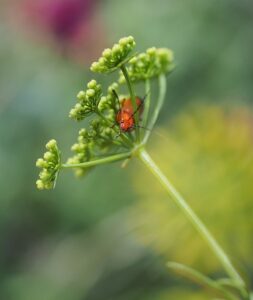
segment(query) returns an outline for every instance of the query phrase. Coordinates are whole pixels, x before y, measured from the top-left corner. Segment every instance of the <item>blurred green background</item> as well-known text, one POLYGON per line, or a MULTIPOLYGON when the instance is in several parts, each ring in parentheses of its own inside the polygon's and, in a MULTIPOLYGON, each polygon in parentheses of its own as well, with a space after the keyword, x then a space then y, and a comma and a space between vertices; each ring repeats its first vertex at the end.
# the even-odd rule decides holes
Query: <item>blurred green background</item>
MULTIPOLYGON (((56 138, 66 158, 70 155, 70 146, 75 142, 78 129, 84 124, 77 124, 68 118, 68 112, 75 102, 75 94, 85 85, 92 75, 88 67, 101 51, 123 36, 134 35, 139 52, 151 46, 171 48, 175 54, 177 68, 168 79, 167 99, 159 120, 159 128, 153 133, 149 146, 152 154, 165 172, 182 192, 219 240, 249 284, 253 281, 253 192, 252 188, 253 136, 252 102, 253 98, 253 3, 249 0, 191 0, 187 1, 157 0, 100 1, 90 0, 7 0, 0 3, 0 189, 0 300, 98 300, 103 299, 116 300, 214 299, 196 286, 169 273, 165 266, 166 260, 173 260, 188 264, 214 277, 223 275, 221 267, 178 210, 170 203, 161 188, 139 163, 131 162, 126 169, 121 169, 119 164, 99 167, 82 180, 78 180, 68 171, 61 174, 54 191, 40 192, 34 187, 38 172, 34 162, 43 153, 45 143, 51 138, 56 138)), ((110 78, 96 77, 106 85, 110 78)))

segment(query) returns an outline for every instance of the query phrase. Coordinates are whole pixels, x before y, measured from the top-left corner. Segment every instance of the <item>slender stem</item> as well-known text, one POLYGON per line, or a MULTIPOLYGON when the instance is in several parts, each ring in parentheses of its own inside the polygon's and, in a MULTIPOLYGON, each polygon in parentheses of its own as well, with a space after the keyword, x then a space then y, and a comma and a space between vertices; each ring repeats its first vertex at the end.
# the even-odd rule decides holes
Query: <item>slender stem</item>
POLYGON ((228 257, 220 246, 202 222, 180 194, 165 176, 154 162, 146 151, 143 148, 139 153, 139 157, 140 159, 157 179, 166 190, 171 198, 173 199, 176 204, 182 211, 195 228, 206 242, 212 250, 232 280, 233 279, 242 289, 240 290, 246 294, 245 288, 245 284, 243 280, 232 264, 228 257))
POLYGON ((148 116, 149 114, 150 104, 151 92, 150 81, 151 80, 147 79, 145 81, 145 97, 146 97, 144 106, 145 106, 144 112, 143 114, 142 123, 144 127, 147 127, 148 116))
POLYGON ((158 81, 159 83, 159 94, 157 104, 154 112, 148 125, 148 128, 151 130, 146 131, 146 133, 143 140, 143 144, 145 144, 147 141, 156 122, 160 111, 163 105, 166 93, 166 78, 164 74, 161 74, 159 77, 158 81))
MULTIPOLYGON (((124 64, 121 66, 121 70, 125 78, 129 91, 133 108, 133 110, 135 113, 137 109, 136 98, 133 86, 130 79, 128 72, 125 65, 124 64)), ((139 114, 137 113, 134 114, 134 119, 136 127, 136 138, 138 143, 140 139, 139 136, 139 126, 138 128, 139 122, 139 114)))
POLYGON ((61 168, 75 168, 80 167, 82 168, 89 167, 102 164, 109 163, 125 159, 131 157, 131 152, 124 152, 126 153, 122 153, 114 155, 109 156, 104 158, 98 159, 91 161, 86 162, 77 164, 63 164, 62 163, 61 168))

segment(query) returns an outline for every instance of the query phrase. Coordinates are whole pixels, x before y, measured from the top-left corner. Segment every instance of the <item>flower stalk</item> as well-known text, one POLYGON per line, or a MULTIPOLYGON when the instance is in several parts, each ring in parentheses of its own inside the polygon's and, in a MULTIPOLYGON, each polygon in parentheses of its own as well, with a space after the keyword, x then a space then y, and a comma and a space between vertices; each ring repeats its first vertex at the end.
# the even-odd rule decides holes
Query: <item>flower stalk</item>
POLYGON ((151 117, 150 120, 147 125, 149 130, 146 131, 145 134, 143 141, 144 144, 146 144, 155 125, 160 112, 164 102, 166 93, 166 78, 164 74, 161 74, 158 79, 159 89, 159 93, 158 97, 157 104, 151 117))
POLYGON ((245 284, 243 280, 232 264, 228 257, 224 251, 200 219, 188 204, 182 196, 176 189, 155 163, 145 149, 141 149, 139 153, 138 157, 144 164, 153 175, 157 178, 160 183, 165 189, 169 195, 169 196, 175 203, 184 214, 202 238, 208 245, 219 261, 228 275, 239 288, 243 291, 245 290, 245 284))
POLYGON ((89 126, 79 130, 77 141, 70 149, 75 153, 66 163, 62 163, 61 153, 55 140, 51 140, 46 146, 47 151, 42 158, 38 159, 36 164, 41 170, 37 184, 38 189, 50 189, 55 187, 58 173, 62 169, 74 169, 77 176, 86 175, 90 169, 103 164, 121 161, 128 161, 133 157, 137 157, 157 179, 167 192, 169 196, 183 213, 212 251, 222 265, 228 276, 230 285, 239 292, 239 297, 224 285, 220 285, 219 281, 215 281, 188 267, 176 264, 169 264, 174 268, 178 268, 192 274, 200 281, 222 293, 225 299, 232 300, 240 299, 249 300, 249 294, 242 278, 232 264, 228 256, 186 201, 162 172, 149 155, 145 148, 163 105, 166 93, 166 74, 170 73, 174 67, 172 50, 163 48, 149 48, 146 52, 136 55, 130 54, 136 45, 132 36, 120 39, 111 49, 105 49, 99 59, 91 65, 91 71, 99 73, 108 74, 117 70, 121 72, 118 82, 110 85, 107 90, 107 94, 103 93, 102 85, 98 84, 96 80, 91 80, 87 85, 87 90, 78 92, 76 105, 70 111, 69 116, 79 122, 89 117, 89 126), (134 87, 135 82, 141 82, 145 83, 146 101, 138 105, 134 87), (151 107, 151 80, 158 78, 159 93, 156 101, 151 107), (130 101, 117 93, 121 84, 126 84, 129 92, 130 101), (123 121, 127 124, 132 126, 121 126, 123 121))
POLYGON ((132 154, 131 152, 124 152, 126 153, 121 153, 105 157, 100 159, 92 160, 87 162, 75 164, 63 164, 62 163, 61 168, 69 169, 67 168, 88 168, 94 166, 110 163, 123 160, 124 159, 130 158, 132 154))

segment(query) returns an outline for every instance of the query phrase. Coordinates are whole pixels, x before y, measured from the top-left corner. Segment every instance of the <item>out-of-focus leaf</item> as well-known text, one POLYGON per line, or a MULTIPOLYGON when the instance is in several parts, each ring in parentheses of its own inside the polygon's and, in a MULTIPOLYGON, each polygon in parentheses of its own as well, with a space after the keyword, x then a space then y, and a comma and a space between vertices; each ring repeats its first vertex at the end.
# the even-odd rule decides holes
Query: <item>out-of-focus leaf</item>
POLYGON ((221 286, 215 281, 196 270, 192 268, 182 264, 174 262, 167 262, 167 267, 178 274, 189 279, 202 286, 208 289, 212 292, 218 296, 226 296, 230 297, 227 299, 231 299, 238 300, 238 298, 236 297, 224 288, 221 286))

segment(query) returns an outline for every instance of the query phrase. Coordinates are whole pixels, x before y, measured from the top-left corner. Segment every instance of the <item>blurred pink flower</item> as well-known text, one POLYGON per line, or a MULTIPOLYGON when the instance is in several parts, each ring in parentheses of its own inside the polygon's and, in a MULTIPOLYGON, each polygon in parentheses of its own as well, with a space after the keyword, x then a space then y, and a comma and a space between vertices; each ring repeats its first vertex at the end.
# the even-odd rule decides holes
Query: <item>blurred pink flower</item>
POLYGON ((68 56, 88 61, 96 57, 99 52, 100 44, 97 42, 104 43, 103 38, 104 36, 100 19, 99 20, 97 13, 99 0, 23 0, 19 1, 16 1, 17 4, 11 7, 12 18, 16 11, 21 12, 22 20, 26 32, 31 32, 34 37, 44 42, 46 41, 47 46, 51 42, 59 49, 61 53, 68 56))
POLYGON ((68 40, 73 38, 79 31, 83 23, 88 23, 90 18, 91 18, 96 1, 92 0, 31 0, 27 0, 25 4, 25 9, 28 14, 32 17, 37 24, 43 27, 57 38, 63 40, 68 40))

